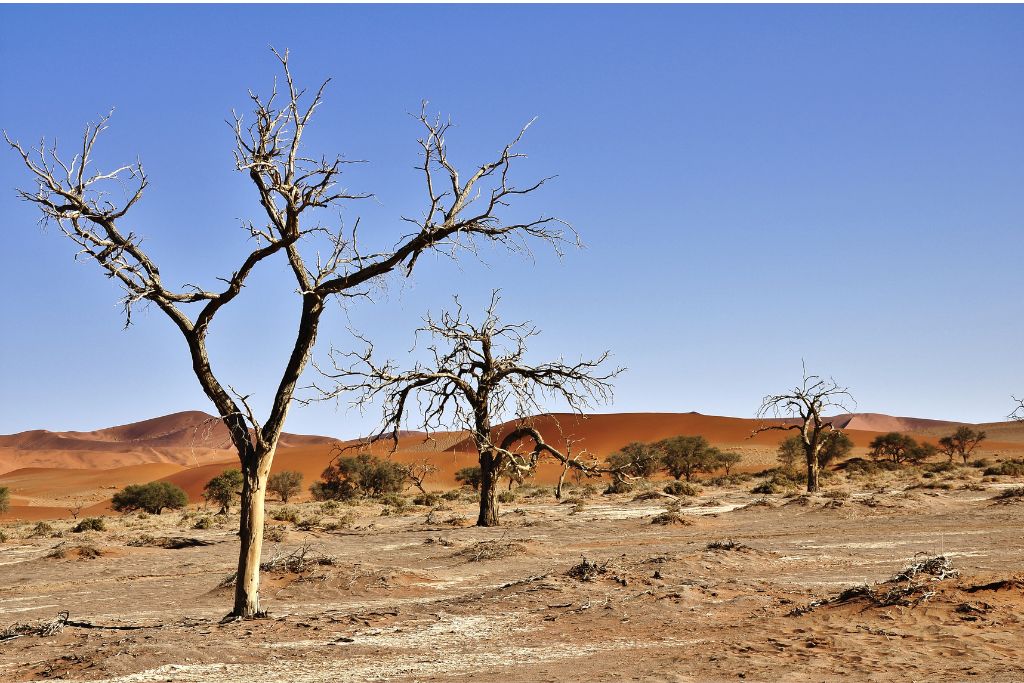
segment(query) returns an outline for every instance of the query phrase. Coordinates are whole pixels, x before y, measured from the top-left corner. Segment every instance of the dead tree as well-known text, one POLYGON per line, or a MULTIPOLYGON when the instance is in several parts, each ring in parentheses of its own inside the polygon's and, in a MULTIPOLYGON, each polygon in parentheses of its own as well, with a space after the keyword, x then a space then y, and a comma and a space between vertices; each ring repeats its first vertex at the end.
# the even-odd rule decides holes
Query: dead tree
POLYGON ((597 475, 612 470, 565 455, 546 442, 528 418, 543 412, 542 400, 549 398, 562 398, 574 413, 581 414, 596 401, 605 402, 612 396, 610 380, 622 371, 600 369, 610 355, 606 351, 599 358, 567 364, 561 360, 532 366, 524 360, 528 340, 540 332, 529 323, 503 323, 495 312, 500 297, 494 292, 482 322, 476 325, 465 315, 456 297, 455 311, 445 311, 436 319, 428 315, 417 334, 431 337, 429 364, 417 363, 412 370, 400 371, 394 363, 376 364, 370 343, 362 354, 332 354, 333 370, 321 370, 333 384, 319 390, 325 399, 349 391, 360 392, 356 404, 362 408, 378 399, 383 401, 383 425, 380 435, 390 434, 396 446, 411 403, 418 400, 421 428, 429 432, 448 427, 451 422, 470 430, 479 458, 481 477, 478 527, 499 525, 497 494, 499 476, 516 472, 529 473, 544 454, 572 467, 597 475), (496 444, 496 421, 506 416, 516 419, 516 426, 496 444), (531 444, 524 450, 523 441, 531 444))
POLYGON ((425 480, 430 476, 438 472, 439 468, 431 463, 429 459, 425 457, 417 460, 406 467, 406 475, 409 482, 417 488, 424 495, 428 495, 424 486, 425 480))
POLYGON ((565 438, 565 457, 561 462, 561 468, 555 491, 555 496, 556 500, 561 500, 565 478, 569 471, 582 474, 585 470, 581 469, 578 465, 583 464, 583 456, 589 453, 585 450, 575 453, 572 452, 574 446, 580 440, 576 439, 565 438))
POLYGON ((780 423, 760 426, 753 431, 751 436, 769 430, 798 430, 807 466, 807 491, 813 493, 819 491, 819 455, 827 443, 829 434, 838 431, 832 420, 823 414, 833 408, 845 413, 852 412, 847 404, 854 402, 847 388, 839 386, 833 379, 824 379, 815 375, 808 375, 804 368, 802 383, 787 393, 765 396, 757 413, 758 418, 772 417, 780 419, 780 423))
POLYGON ((250 618, 261 614, 258 591, 266 486, 274 455, 300 377, 310 358, 322 314, 332 296, 351 301, 369 297, 392 270, 408 277, 422 255, 435 250, 453 257, 463 249, 474 250, 484 241, 519 250, 532 238, 558 246, 575 233, 564 223, 549 216, 530 221, 505 221, 501 215, 510 202, 543 186, 545 179, 520 188, 509 179, 512 163, 523 155, 515 150, 526 128, 494 156, 473 166, 469 174, 460 174, 448 153, 447 136, 451 123, 419 113, 421 170, 426 192, 424 212, 417 218, 403 218, 411 227, 396 234, 394 246, 382 251, 366 251, 356 242, 358 222, 329 229, 320 223, 328 210, 370 195, 344 191, 338 184, 348 159, 315 155, 307 150, 309 124, 322 103, 326 82, 309 95, 294 84, 287 54, 274 52, 283 70, 283 84, 266 98, 250 92, 254 120, 233 114, 235 168, 250 178, 264 218, 244 226, 244 234, 255 243, 251 251, 213 289, 191 284, 174 287, 148 252, 129 215, 150 184, 139 161, 110 171, 96 170, 93 160, 96 143, 110 116, 87 126, 80 145, 70 159, 59 156, 55 146, 26 149, 3 133, 35 180, 35 188, 18 193, 41 210, 44 222, 53 222, 79 247, 77 258, 93 262, 122 287, 127 327, 135 304, 151 303, 168 316, 184 338, 196 376, 228 430, 244 476, 240 530, 241 543, 232 616, 250 618), (300 313, 291 350, 286 357, 267 417, 258 421, 248 398, 219 379, 207 354, 207 335, 216 314, 238 297, 255 269, 273 258, 283 259, 294 279, 300 313), (127 188, 120 203, 108 189, 127 188))

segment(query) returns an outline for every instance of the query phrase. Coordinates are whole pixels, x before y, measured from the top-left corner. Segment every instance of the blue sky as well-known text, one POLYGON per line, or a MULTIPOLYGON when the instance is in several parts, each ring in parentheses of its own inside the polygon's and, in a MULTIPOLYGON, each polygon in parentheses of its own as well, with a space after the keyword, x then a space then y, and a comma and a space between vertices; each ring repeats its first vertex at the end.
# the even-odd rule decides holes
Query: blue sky
MULTIPOLYGON (((459 263, 428 259, 409 283, 392 279, 376 303, 330 314, 318 349, 349 345, 348 323, 373 337, 382 353, 405 359, 419 316, 458 293, 471 308, 482 306, 492 286, 503 289, 505 317, 531 319, 544 329, 533 357, 596 355, 607 347, 629 371, 619 379, 612 411, 690 411, 752 417, 763 394, 795 384, 801 362, 850 386, 861 411, 974 421, 1002 420, 1024 387, 1021 245, 1024 210, 1024 8, 1012 6, 288 6, 6 6, 0 7, 6 37, 0 43, 0 126, 27 143, 44 135, 72 141, 85 122, 117 106, 100 158, 110 163, 142 158, 153 182, 132 223, 171 282, 204 282, 228 273, 245 247, 238 220, 258 215, 253 191, 233 168, 228 114, 245 107, 247 87, 265 93, 277 69, 268 45, 291 49, 295 74, 308 85, 334 77, 310 141, 313 150, 370 160, 348 172, 347 187, 378 197, 345 211, 382 239, 400 234, 399 216, 423 207, 413 112, 423 98, 458 124, 449 139, 455 157, 468 165, 494 152, 534 115, 518 177, 559 176, 523 208, 562 216, 578 228, 587 247, 560 260, 541 250, 533 261, 498 251, 459 263)), ((183 344, 163 314, 150 309, 124 332, 115 287, 92 265, 73 262, 74 249, 53 229, 40 231, 32 208, 13 197, 27 179, 13 154, 0 155, 0 215, 7 244, 1 252, 0 433, 36 428, 91 429, 185 409, 212 410, 193 378, 183 344)), ((211 333, 213 361, 226 380, 263 401, 275 384, 298 310, 283 262, 267 266, 211 333)), ((292 411, 288 431, 350 436, 368 431, 377 418, 321 405, 292 411)))

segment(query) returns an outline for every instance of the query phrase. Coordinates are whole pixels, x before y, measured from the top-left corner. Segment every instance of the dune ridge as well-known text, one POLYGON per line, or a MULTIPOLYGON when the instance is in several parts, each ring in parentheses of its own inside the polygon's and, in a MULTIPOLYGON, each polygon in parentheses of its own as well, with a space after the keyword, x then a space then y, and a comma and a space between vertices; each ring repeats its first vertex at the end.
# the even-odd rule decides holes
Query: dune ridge
MULTIPOLYGON (((198 442, 210 444, 227 435, 222 425, 204 412, 191 411, 91 432, 25 432, 0 438, 0 467, 9 470, 0 474, 0 485, 12 489, 12 509, 5 517, 40 518, 67 516, 71 507, 85 505, 84 515, 107 512, 112 491, 129 484, 165 479, 184 488, 193 502, 201 501, 204 484, 221 472, 239 465, 231 447, 196 446, 193 441, 198 426, 210 430, 198 442), (69 447, 65 450, 53 450, 54 443, 69 447)), ((631 441, 650 442, 677 435, 704 435, 713 445, 739 452, 743 458, 737 471, 752 471, 774 466, 776 446, 792 432, 770 431, 751 436, 755 427, 780 421, 704 415, 693 413, 624 413, 581 415, 554 413, 535 416, 529 420, 550 443, 564 452, 570 440, 574 453, 586 452, 602 459, 631 441)), ((426 481, 430 490, 454 488, 456 470, 477 464, 472 438, 464 431, 426 433, 403 430, 396 445, 389 439, 339 441, 326 437, 285 435, 275 458, 273 471, 294 470, 304 474, 304 488, 316 481, 335 456, 366 451, 406 464, 427 458, 439 470, 426 481)), ((837 415, 836 419, 855 443, 855 454, 864 455, 871 440, 884 431, 904 431, 931 442, 962 423, 871 414, 837 415)), ((984 442, 982 452, 1012 454, 1024 451, 1024 424, 1015 422, 984 424, 992 440, 984 442)), ((551 484, 557 480, 561 467, 553 460, 543 460, 534 477, 534 483, 551 484)), ((513 422, 496 427, 499 438, 512 428, 513 422)))

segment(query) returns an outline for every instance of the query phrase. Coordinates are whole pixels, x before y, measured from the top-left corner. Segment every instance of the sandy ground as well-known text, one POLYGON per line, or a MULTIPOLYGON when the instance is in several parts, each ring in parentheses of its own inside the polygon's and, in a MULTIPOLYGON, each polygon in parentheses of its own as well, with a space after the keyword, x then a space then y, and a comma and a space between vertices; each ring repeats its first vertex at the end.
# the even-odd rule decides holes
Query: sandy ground
POLYGON ((230 602, 230 589, 218 585, 232 572, 237 547, 231 520, 207 531, 190 528, 202 511, 108 518, 106 532, 69 533, 67 522, 53 522, 58 537, 33 535, 31 523, 5 529, 10 539, 0 546, 0 630, 18 622, 37 625, 66 609, 72 621, 131 630, 69 626, 53 636, 29 635, 0 643, 0 680, 196 681, 562 681, 567 680, 728 681, 941 680, 1003 681, 1024 679, 1022 536, 1024 504, 996 504, 991 498, 1012 481, 980 483, 980 475, 971 471, 949 482, 986 490, 910 489, 895 481, 840 482, 848 497, 755 496, 749 486, 706 489, 678 510, 684 524, 652 525, 666 499, 575 494, 561 505, 547 495, 503 505, 502 528, 467 527, 474 503, 464 498, 434 510, 419 505, 383 517, 381 505, 369 503, 326 511, 312 503, 294 506, 312 529, 275 521, 284 536, 266 547, 265 559, 281 558, 307 546, 306 567, 265 572, 262 594, 268 619, 220 624, 230 602), (960 576, 921 575, 910 582, 884 583, 916 560, 944 554, 960 576), (836 603, 842 590, 874 583, 876 595, 909 585, 907 597, 885 607, 861 594, 836 603), (176 550, 131 543, 174 536, 200 539, 211 544, 176 550), (101 551, 99 558, 83 560, 76 549, 85 544, 101 551), (588 577, 569 575, 585 559, 593 564, 588 577), (733 549, 709 549, 707 544, 728 539, 741 544, 733 549), (47 557, 61 544, 64 558, 47 557))

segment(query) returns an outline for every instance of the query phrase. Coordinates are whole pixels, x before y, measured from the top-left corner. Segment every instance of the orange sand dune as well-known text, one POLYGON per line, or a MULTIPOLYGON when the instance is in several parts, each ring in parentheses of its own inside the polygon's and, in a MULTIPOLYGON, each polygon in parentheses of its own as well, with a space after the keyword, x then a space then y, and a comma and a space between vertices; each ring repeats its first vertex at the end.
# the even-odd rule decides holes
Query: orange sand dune
MULTIPOLYGON (((626 413, 597 415, 547 414, 530 420, 553 445, 564 452, 567 438, 574 441, 573 452, 588 452, 602 459, 631 441, 649 442, 680 434, 705 436, 713 445, 738 451, 745 458, 737 470, 757 470, 774 465, 776 445, 793 432, 771 431, 749 438, 754 428, 772 421, 702 415, 698 413, 626 413)), ((177 460, 102 469, 22 468, 0 475, 0 485, 12 488, 12 511, 5 517, 39 518, 56 510, 63 517, 67 508, 80 503, 90 505, 82 514, 98 514, 108 511, 111 492, 128 484, 163 479, 183 487, 193 502, 201 501, 204 484, 225 469, 239 467, 233 451, 208 448, 204 460, 191 458, 186 469, 177 460)), ((395 452, 391 440, 338 442, 322 437, 291 437, 278 449, 273 471, 294 470, 304 474, 303 494, 344 446, 351 455, 365 450, 407 464, 426 458, 439 470, 427 480, 427 487, 435 490, 455 487, 454 474, 458 469, 476 464, 476 454, 466 432, 440 432, 429 436, 416 432, 403 432, 395 452)), ((197 420, 207 420, 205 413, 180 413, 172 416, 90 433, 90 438, 76 440, 112 444, 139 443, 130 439, 180 443, 182 432, 194 428, 197 420)), ((881 432, 904 426, 919 438, 934 441, 937 436, 948 433, 959 423, 860 414, 840 417, 840 424, 878 427, 874 430, 849 428, 847 432, 862 455, 870 441, 881 432)), ((983 426, 995 440, 984 443, 986 453, 1019 453, 1024 441, 1024 425, 1017 423, 997 423, 983 426)), ((119 463, 133 451, 65 451, 65 459, 89 453, 100 461, 119 463)), ((561 467, 551 460, 542 462, 533 481, 549 485, 556 481, 561 467)), ((24 446, 40 436, 15 435, 24 446)), ((508 424, 497 427, 499 436, 512 427, 508 424)), ((151 457, 166 457, 157 448, 151 457)))
POLYGON ((37 509, 58 509, 61 517, 70 515, 69 510, 81 506, 85 507, 110 498, 113 492, 130 484, 146 483, 184 469, 180 465, 168 463, 149 463, 140 465, 99 470, 56 468, 23 468, 0 475, 0 485, 10 489, 12 506, 10 511, 0 518, 39 518, 37 509))
MULTIPOLYGON (((55 432, 36 430, 0 437, 0 473, 24 467, 41 467, 102 469, 146 463, 163 462, 194 466, 218 461, 231 456, 233 452, 226 428, 219 419, 199 411, 186 411, 135 423, 87 432, 55 432)), ((334 443, 329 437, 283 434, 281 440, 281 447, 334 443)))

